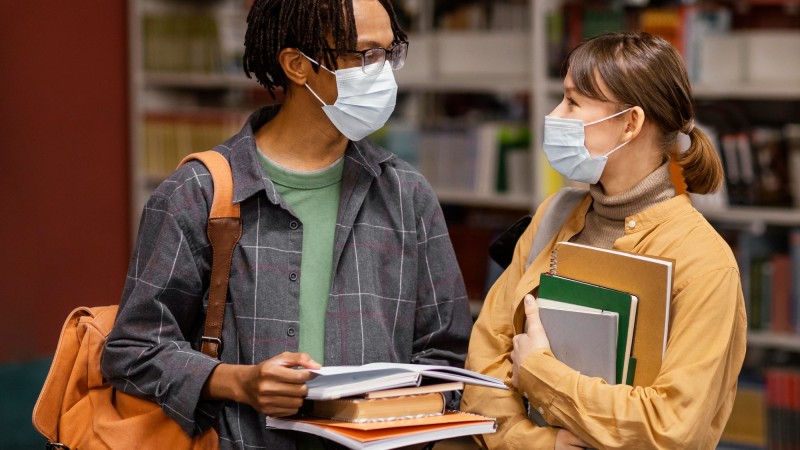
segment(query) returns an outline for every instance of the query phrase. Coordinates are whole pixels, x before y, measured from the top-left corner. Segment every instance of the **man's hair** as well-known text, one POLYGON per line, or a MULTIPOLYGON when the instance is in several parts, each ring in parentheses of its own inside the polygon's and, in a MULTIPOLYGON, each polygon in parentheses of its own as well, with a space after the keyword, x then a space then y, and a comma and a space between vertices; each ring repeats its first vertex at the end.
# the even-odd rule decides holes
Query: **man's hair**
MULTIPOLYGON (((353 0, 255 0, 247 18, 248 25, 245 38, 245 50, 243 60, 245 74, 251 78, 253 74, 257 80, 272 93, 277 88, 286 88, 287 80, 278 59, 279 53, 286 48, 297 48, 309 57, 323 64, 332 70, 336 70, 336 54, 356 51, 357 33, 353 10, 353 0), (325 50, 330 47, 334 52, 325 50)), ((386 10, 389 16, 395 41, 406 40, 406 35, 399 26, 391 0, 377 0, 386 10)), ((319 66, 314 64, 314 70, 318 72, 319 66)))

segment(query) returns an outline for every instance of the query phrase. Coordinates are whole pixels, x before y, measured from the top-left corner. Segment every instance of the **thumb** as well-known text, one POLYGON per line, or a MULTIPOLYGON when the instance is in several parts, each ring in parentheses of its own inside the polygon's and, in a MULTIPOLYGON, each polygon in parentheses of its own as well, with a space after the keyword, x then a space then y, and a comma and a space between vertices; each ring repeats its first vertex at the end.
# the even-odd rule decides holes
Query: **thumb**
POLYGON ((539 309, 535 299, 532 295, 528 294, 524 297, 524 307, 526 318, 526 327, 525 325, 526 334, 530 337, 535 337, 535 331, 543 329, 543 326, 539 314, 539 309))

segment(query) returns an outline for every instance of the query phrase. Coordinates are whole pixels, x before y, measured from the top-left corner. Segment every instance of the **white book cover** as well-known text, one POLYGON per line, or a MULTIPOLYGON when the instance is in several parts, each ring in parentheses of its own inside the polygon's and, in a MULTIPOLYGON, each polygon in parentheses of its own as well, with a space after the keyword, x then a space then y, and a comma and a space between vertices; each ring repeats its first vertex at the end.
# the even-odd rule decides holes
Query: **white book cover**
POLYGON ((618 313, 540 298, 538 301, 541 320, 550 342, 552 352, 558 360, 587 376, 603 378, 608 384, 616 384, 618 313))
POLYGON ((320 400, 333 399, 362 394, 373 391, 395 388, 417 386, 422 382, 423 377, 429 380, 436 380, 440 382, 451 381, 460 381, 466 383, 502 389, 508 389, 502 380, 457 367, 430 365, 393 363, 373 363, 360 366, 329 366, 310 371, 317 376, 307 382, 308 390, 307 398, 311 400, 320 400))

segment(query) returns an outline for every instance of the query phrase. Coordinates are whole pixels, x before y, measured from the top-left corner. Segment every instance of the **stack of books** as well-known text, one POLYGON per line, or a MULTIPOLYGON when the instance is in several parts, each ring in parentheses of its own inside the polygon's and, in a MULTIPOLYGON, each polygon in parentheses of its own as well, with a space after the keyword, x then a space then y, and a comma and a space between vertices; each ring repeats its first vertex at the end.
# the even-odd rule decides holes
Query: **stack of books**
POLYGON ((503 389, 508 389, 501 380, 464 369, 446 366, 388 363, 376 363, 360 366, 331 366, 312 371, 317 376, 308 382, 307 403, 301 415, 285 418, 266 418, 266 427, 298 431, 316 435, 355 449, 388 449, 468 435, 492 433, 496 430, 496 419, 447 409, 445 393, 463 389, 465 383, 503 389))
MULTIPOLYGON (((601 378, 609 384, 627 384, 637 386, 649 386, 654 382, 660 370, 668 337, 670 304, 673 280, 674 260, 593 247, 567 242, 558 242, 551 255, 550 271, 541 275, 537 294, 541 320, 555 357, 583 375, 601 378)), ((535 410, 531 409, 528 416, 542 427, 548 425, 535 410)))

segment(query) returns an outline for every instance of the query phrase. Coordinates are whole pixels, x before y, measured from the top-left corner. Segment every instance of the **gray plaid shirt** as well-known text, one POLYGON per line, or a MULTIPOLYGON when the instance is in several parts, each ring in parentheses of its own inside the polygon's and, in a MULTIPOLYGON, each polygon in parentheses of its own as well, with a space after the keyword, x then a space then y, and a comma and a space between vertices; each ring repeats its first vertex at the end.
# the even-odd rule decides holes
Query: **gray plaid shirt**
MULTIPOLYGON (((325 336, 325 365, 355 365, 383 361, 463 366, 471 324, 465 290, 440 207, 432 188, 416 170, 383 149, 366 140, 349 143, 346 154, 334 247, 333 277, 327 309, 325 336)), ((210 175, 201 163, 194 161, 181 167, 159 186, 145 206, 115 327, 109 337, 102 363, 103 373, 117 389, 155 401, 191 435, 218 423, 222 448, 294 448, 293 434, 265 429, 263 416, 246 404, 202 400, 200 392, 211 371, 219 362, 197 351, 211 269, 211 253, 206 233, 207 217, 213 193, 210 175)), ((234 201, 240 204, 244 233, 234 252, 224 323, 222 361, 234 364, 256 364, 285 351, 297 351, 299 334, 299 284, 303 227, 275 189, 258 158, 253 133, 277 113, 275 106, 255 112, 240 133, 215 148, 230 160, 234 181, 234 201)))

